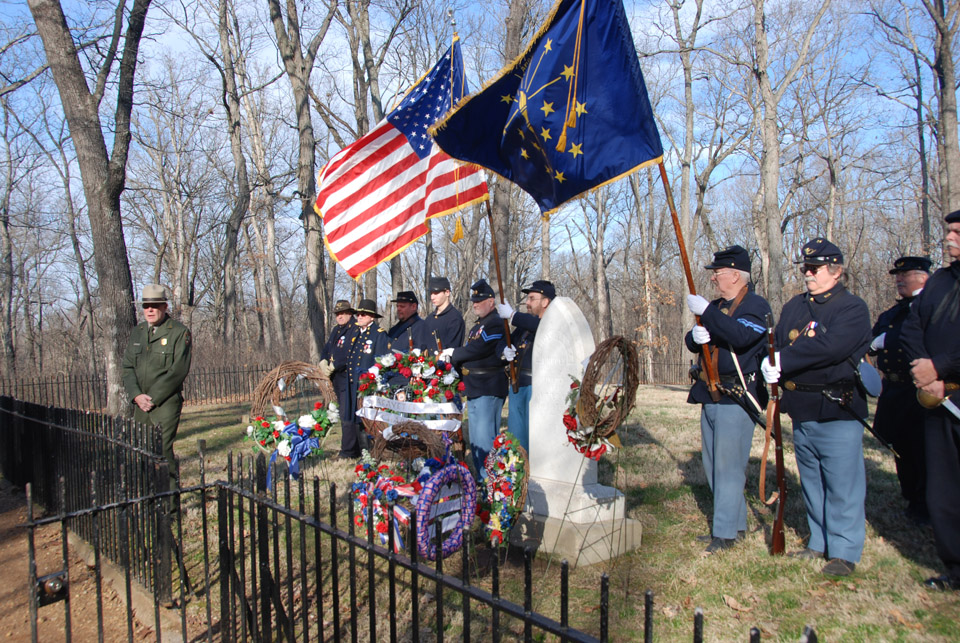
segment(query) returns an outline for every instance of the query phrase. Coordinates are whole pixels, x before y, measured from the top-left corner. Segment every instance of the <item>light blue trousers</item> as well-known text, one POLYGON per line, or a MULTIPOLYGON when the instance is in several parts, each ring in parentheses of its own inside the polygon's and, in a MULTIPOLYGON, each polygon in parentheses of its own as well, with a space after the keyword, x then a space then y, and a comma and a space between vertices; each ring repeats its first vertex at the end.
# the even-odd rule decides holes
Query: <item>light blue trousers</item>
POLYGON ((866 486, 862 443, 863 429, 857 421, 840 420, 824 422, 807 421, 794 423, 794 445, 802 492, 811 536, 808 546, 812 550, 825 553, 830 558, 840 558, 853 563, 859 563, 865 538, 865 498, 866 486))
POLYGON ((747 466, 755 427, 755 423, 740 406, 733 404, 703 404, 701 416, 702 458, 706 477, 713 495, 712 535, 717 538, 734 539, 738 532, 747 530, 747 509, 744 493, 747 466))
POLYGON ((508 416, 508 431, 512 433, 523 447, 529 453, 529 405, 531 396, 532 386, 523 386, 518 388, 518 392, 514 394, 511 388, 508 394, 509 403, 508 416))
POLYGON ((499 431, 502 409, 505 399, 493 396, 483 396, 467 400, 468 422, 468 429, 473 455, 474 463, 482 478, 487 478, 483 465, 486 457, 492 448, 492 442, 499 431))

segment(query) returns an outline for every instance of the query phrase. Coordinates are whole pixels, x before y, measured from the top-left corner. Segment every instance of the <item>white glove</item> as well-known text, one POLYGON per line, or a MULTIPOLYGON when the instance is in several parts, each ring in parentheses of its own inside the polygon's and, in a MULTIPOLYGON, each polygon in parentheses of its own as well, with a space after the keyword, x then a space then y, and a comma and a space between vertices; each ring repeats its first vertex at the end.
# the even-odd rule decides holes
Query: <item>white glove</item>
POLYGON ((688 307, 693 314, 698 316, 703 314, 709 304, 708 300, 699 295, 687 294, 687 303, 688 307))
POLYGON ((507 345, 503 350, 501 358, 509 362, 514 360, 517 353, 516 348, 512 345, 507 345))
POLYGON ((778 350, 775 354, 776 365, 770 365, 769 356, 764 358, 761 364, 761 371, 765 381, 769 384, 775 383, 779 380, 781 371, 780 362, 780 353, 778 350))
POLYGON ((331 374, 334 370, 334 365, 330 364, 328 360, 322 360, 319 364, 319 370, 325 375, 329 378, 331 374))
POLYGON ((438 359, 444 361, 450 361, 451 358, 454 351, 454 347, 445 349, 439 354, 438 359))
POLYGON ((501 318, 506 320, 511 321, 515 311, 512 306, 508 303, 496 303, 496 309, 498 314, 501 318))
POLYGON ((695 325, 692 330, 692 339, 698 344, 706 344, 710 342, 711 336, 708 330, 704 327, 700 325, 695 325))
POLYGON ((870 350, 875 352, 879 350, 884 348, 885 338, 885 332, 874 338, 870 345, 870 350))

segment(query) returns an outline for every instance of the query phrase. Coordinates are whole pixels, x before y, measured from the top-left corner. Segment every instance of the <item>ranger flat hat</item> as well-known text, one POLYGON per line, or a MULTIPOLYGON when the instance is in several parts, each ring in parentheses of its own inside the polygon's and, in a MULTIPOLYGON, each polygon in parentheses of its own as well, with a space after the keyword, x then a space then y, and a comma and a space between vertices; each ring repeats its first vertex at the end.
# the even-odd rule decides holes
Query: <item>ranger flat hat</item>
POLYGON ((431 277, 429 283, 429 289, 431 293, 435 292, 439 292, 451 289, 450 282, 446 277, 431 277))
POLYGON ((155 284, 145 285, 143 289, 141 303, 168 303, 168 295, 164 286, 155 284))
POLYGON ((751 259, 748 251, 739 245, 732 245, 714 253, 714 260, 703 268, 714 270, 714 269, 727 268, 749 272, 751 271, 751 259))
POLYGON ((413 291, 399 291, 395 299, 390 301, 393 303, 408 303, 419 304, 417 297, 413 291))
POLYGON ((349 313, 353 314, 355 312, 351 305, 349 301, 345 300, 338 300, 335 305, 334 310, 334 314, 345 313, 349 313))
POLYGON ((355 313, 360 314, 367 314, 376 318, 380 318, 383 316, 376 311, 376 303, 370 299, 362 299, 354 310, 355 313))
POLYGON ((960 210, 955 210, 950 213, 946 215, 944 219, 946 223, 955 223, 960 222, 960 210))
POLYGON ((529 287, 522 289, 522 292, 526 294, 532 293, 538 293, 551 300, 556 297, 556 291, 554 286, 550 281, 544 280, 535 280, 529 287))
POLYGON ((793 263, 798 264, 829 265, 829 264, 842 265, 844 262, 842 253, 836 245, 822 237, 818 237, 806 243, 801 250, 800 258, 793 263))
POLYGON ((925 257, 905 256, 898 259, 894 262, 893 267, 888 274, 894 274, 916 270, 923 271, 929 273, 932 264, 931 260, 925 257))
POLYGON ((471 294, 470 298, 472 302, 477 302, 494 297, 494 292, 492 288, 484 279, 480 279, 471 286, 471 294))

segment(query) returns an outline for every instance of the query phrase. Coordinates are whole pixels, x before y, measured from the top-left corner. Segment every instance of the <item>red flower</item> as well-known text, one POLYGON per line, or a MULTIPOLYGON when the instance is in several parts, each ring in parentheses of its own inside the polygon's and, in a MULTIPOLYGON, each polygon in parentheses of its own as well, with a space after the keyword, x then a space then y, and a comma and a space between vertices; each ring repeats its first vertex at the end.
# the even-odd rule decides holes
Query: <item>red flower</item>
POLYGON ((406 378, 410 378, 412 375, 412 370, 408 367, 403 367, 399 369, 399 371, 402 376, 406 378))
POLYGON ((567 413, 563 417, 563 423, 568 431, 575 431, 577 427, 577 422, 574 417, 567 413))
POLYGON ((319 410, 323 408, 323 403, 318 401, 314 405, 314 410, 319 410))
POLYGON ((298 428, 298 435, 303 436, 304 434, 304 432, 302 428, 298 428))
POLYGON ((285 458, 288 462, 291 461, 291 456, 285 456, 285 458))
POLYGON ((385 522, 379 522, 376 527, 376 531, 382 534, 383 534, 387 533, 388 529, 387 523, 385 522))
POLYGON ((393 476, 389 478, 392 482, 401 484, 405 482, 404 478, 400 476, 393 476))
POLYGON ((362 517, 358 515, 359 516, 355 516, 354 520, 355 524, 359 527, 363 526, 363 519, 362 517))
POLYGON ((382 471, 388 468, 388 465, 384 464, 380 464, 377 468, 377 472, 382 471))
POLYGON ((461 392, 465 391, 465 383, 461 381, 457 385, 457 390, 461 392))
POLYGON ((490 512, 484 510, 479 513, 479 516, 482 522, 485 524, 489 523, 490 517, 490 512))
POLYGON ((415 481, 412 486, 413 490, 417 493, 419 493, 422 489, 422 485, 419 481, 415 481))
POLYGON ((313 430, 320 432, 321 432, 323 427, 319 423, 315 423, 313 430))
POLYGON ((369 387, 369 385, 365 383, 359 385, 358 388, 359 391, 366 391, 369 387))
POLYGON ((261 446, 266 446, 266 440, 264 439, 260 441, 261 446))
POLYGON ((270 424, 270 423, 266 421, 262 421, 260 425, 264 428, 269 428, 270 424))
POLYGON ((430 381, 430 386, 433 387, 437 386, 439 382, 440 381, 436 378, 432 378, 430 381))
POLYGON ((261 416, 258 416, 253 419, 258 422, 261 422, 265 419, 261 416))
POLYGON ((358 464, 355 468, 355 473, 360 473, 363 469, 364 468, 362 464, 358 464))
POLYGON ((511 497, 513 496, 513 489, 508 485, 504 484, 501 490, 506 496, 511 497))
POLYGON ((491 541, 496 540, 497 545, 498 544, 503 542, 503 535, 501 531, 497 530, 493 530, 491 533, 491 541))
POLYGON ((279 431, 275 430, 274 430, 272 435, 275 439, 279 438, 280 434, 279 431))
POLYGON ((370 479, 372 479, 376 477, 377 476, 377 472, 375 471, 369 471, 367 474, 367 478, 370 479))
POLYGON ((498 462, 497 465, 500 470, 505 470, 505 464, 502 462, 498 462))
POLYGON ((401 353, 397 352, 395 352, 394 355, 395 359, 399 361, 400 360, 401 360, 403 356, 401 353))
POLYGON ((454 394, 451 390, 446 390, 444 393, 445 397, 448 401, 452 400, 454 398, 454 394))

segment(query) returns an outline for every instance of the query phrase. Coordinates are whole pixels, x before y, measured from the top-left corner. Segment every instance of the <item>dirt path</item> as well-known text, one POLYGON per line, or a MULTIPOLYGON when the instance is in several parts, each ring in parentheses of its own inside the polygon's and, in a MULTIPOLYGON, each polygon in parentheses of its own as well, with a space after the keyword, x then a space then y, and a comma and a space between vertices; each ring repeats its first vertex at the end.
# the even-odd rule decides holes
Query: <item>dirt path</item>
MULTIPOLYGON (((0 572, 3 580, 0 584, 0 641, 31 641, 28 577, 28 543, 27 530, 18 526, 26 522, 26 502, 22 490, 14 489, 4 480, 0 479, 0 572)), ((69 553, 70 594, 73 602, 70 617, 73 640, 81 641, 97 640, 98 618, 96 607, 96 585, 94 571, 71 549, 69 553)), ((39 576, 62 569, 61 535, 59 525, 50 525, 37 530, 35 543, 39 576)), ((106 641, 127 639, 127 617, 123 599, 116 594, 107 582, 102 584, 103 598, 103 629, 106 641)), ((65 602, 59 602, 39 608, 37 628, 38 641, 51 641, 64 640, 65 622, 65 602)), ((133 619, 134 640, 155 640, 153 625, 144 625, 133 619)))

